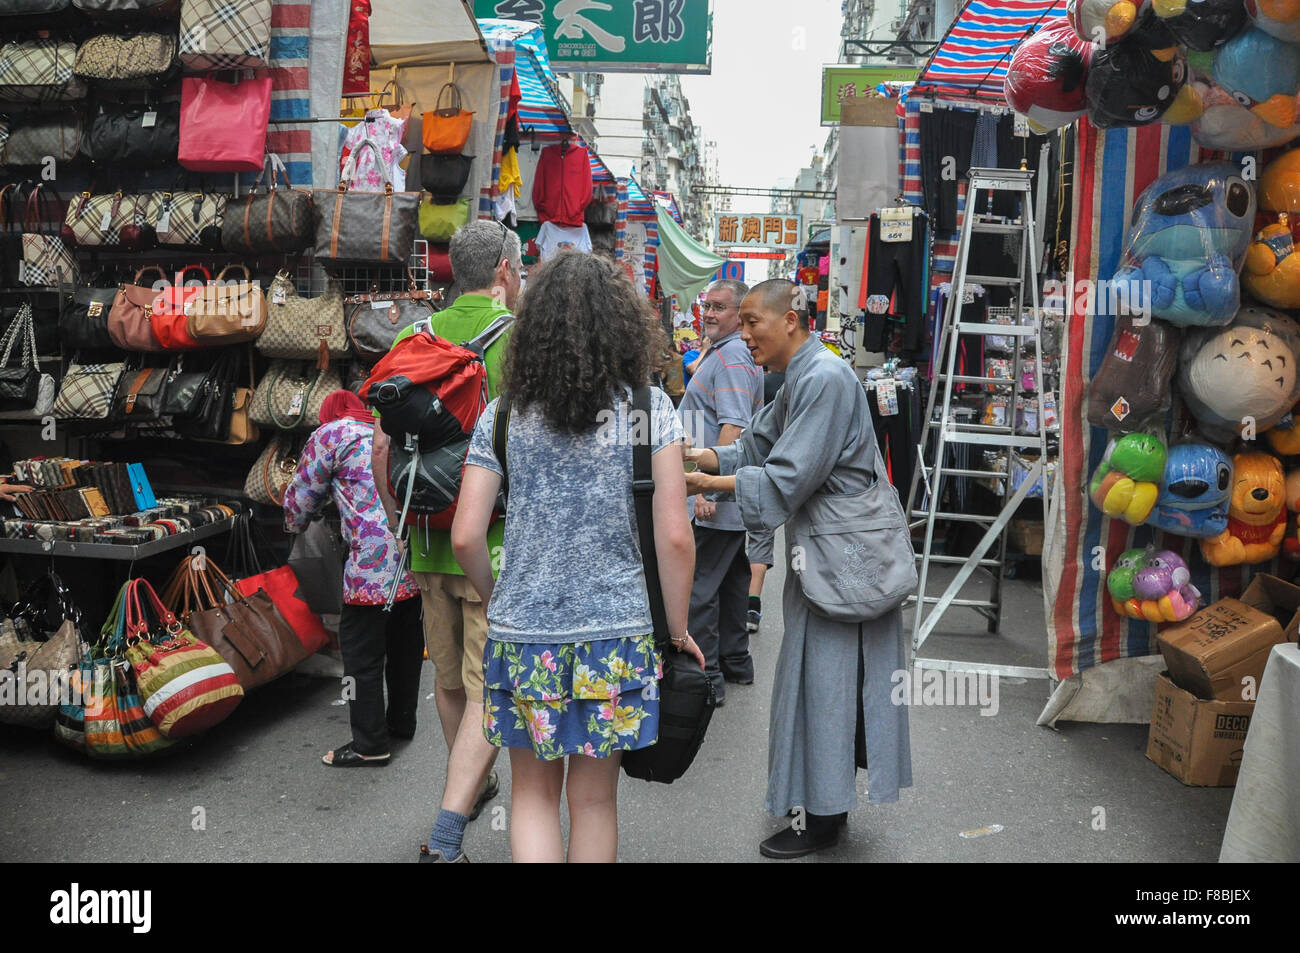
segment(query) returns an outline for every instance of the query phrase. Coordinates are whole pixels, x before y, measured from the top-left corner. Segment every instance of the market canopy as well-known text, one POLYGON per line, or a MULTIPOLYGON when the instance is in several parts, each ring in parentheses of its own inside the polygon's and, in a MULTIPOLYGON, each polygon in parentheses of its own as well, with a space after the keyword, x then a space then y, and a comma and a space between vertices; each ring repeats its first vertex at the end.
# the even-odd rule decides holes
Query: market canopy
POLYGON ((1022 39, 1034 33, 1050 18, 1066 16, 1067 0, 968 0, 941 41, 919 76, 912 93, 961 96, 1002 101, 1004 81, 1013 50, 1022 39))
POLYGON ((372 0, 369 24, 372 60, 376 66, 405 65, 410 66, 449 63, 490 63, 487 47, 471 12, 461 0, 372 0))
POLYGON ((478 27, 492 48, 514 45, 515 53, 515 67, 520 86, 521 98, 518 114, 520 136, 553 139, 572 133, 567 113, 562 104, 557 77, 550 66, 543 33, 539 27, 523 21, 484 18, 477 21, 478 27))
POLYGON ((676 223, 682 224, 683 220, 675 197, 671 192, 655 190, 652 194, 659 205, 669 211, 676 223))
POLYGON ((693 301, 710 282, 719 268, 727 261, 704 247, 675 222, 670 210, 656 203, 659 245, 657 250, 658 262, 658 280, 664 296, 676 294, 683 303, 693 301))

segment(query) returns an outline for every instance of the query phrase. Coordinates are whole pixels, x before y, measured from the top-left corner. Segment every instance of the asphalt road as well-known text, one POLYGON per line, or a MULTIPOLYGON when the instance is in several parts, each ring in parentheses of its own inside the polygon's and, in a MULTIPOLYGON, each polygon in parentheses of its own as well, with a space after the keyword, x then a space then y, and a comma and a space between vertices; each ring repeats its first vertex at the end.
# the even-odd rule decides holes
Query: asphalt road
MULTIPOLYGON (((324 767, 318 758, 350 737, 337 681, 294 674, 250 697, 226 722, 180 751, 146 762, 113 764, 90 761, 43 736, 0 727, 0 861, 226 861, 412 862, 435 817, 447 755, 431 697, 432 669, 426 668, 420 728, 414 741, 397 747, 388 767, 343 770, 324 767)), ((1233 790, 1184 787, 1145 758, 1146 726, 1064 724, 1056 731, 1034 726, 1047 695, 1045 681, 1001 682, 996 715, 984 716, 978 707, 913 706, 911 724, 915 784, 894 805, 868 806, 864 795, 839 846, 804 862, 961 861, 1153 862, 1216 861, 1233 790)), ((670 787, 624 779, 620 788, 621 860, 666 862, 758 861, 757 843, 780 826, 763 812, 770 685, 781 635, 778 604, 783 572, 778 568, 768 575, 764 627, 753 643, 758 679, 753 687, 732 686, 692 772, 670 787)), ((954 614, 952 628, 969 632, 934 639, 926 648, 1041 666, 1047 658, 1040 585, 1012 580, 1006 583, 1005 639, 992 640, 954 614)), ((473 862, 509 861, 509 769, 501 759, 502 794, 469 829, 465 846, 473 862)))

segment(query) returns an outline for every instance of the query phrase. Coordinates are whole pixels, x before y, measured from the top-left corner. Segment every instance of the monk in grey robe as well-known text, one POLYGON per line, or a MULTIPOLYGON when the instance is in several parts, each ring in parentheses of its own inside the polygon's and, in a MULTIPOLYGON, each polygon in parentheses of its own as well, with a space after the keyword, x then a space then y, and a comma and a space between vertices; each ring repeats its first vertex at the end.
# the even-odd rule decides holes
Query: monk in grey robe
MULTIPOLYGON (((901 607, 863 624, 835 622, 811 612, 790 564, 792 543, 787 537, 787 570, 783 595, 784 635, 775 673, 769 730, 769 775, 765 808, 777 817, 794 816, 793 824, 759 845, 765 857, 797 857, 835 844, 848 812, 857 806, 856 767, 868 769, 868 803, 895 802, 900 788, 912 784, 907 707, 891 703, 894 673, 907 669, 901 607)), ((742 338, 758 364, 785 371, 784 395, 762 409, 732 445, 686 452, 700 469, 687 475, 688 493, 733 492, 747 530, 775 530, 801 510, 813 494, 857 495, 888 475, 877 472, 875 439, 865 392, 850 367, 809 332, 803 296, 790 281, 774 280, 757 285, 742 302, 742 338)))

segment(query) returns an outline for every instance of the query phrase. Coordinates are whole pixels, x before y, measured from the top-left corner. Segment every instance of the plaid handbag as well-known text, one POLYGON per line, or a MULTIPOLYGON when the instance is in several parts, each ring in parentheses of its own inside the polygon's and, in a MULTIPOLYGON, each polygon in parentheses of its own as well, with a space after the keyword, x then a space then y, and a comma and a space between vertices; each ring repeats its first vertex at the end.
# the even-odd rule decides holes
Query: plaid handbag
POLYGON ((222 250, 222 231, 228 197, 220 194, 185 191, 176 193, 162 192, 147 196, 144 219, 155 231, 159 245, 218 251, 222 250))
POLYGON ((77 52, 77 43, 48 39, 25 42, 6 42, 0 45, 0 101, 38 103, 85 99, 88 87, 72 72, 77 52))
POLYGON ((185 68, 192 71, 221 70, 265 67, 269 58, 272 0, 184 0, 180 20, 180 59, 185 68))
POLYGON ((166 737, 176 739, 199 733, 224 720, 243 699, 244 691, 230 665, 208 645, 195 638, 161 602, 156 592, 146 580, 136 579, 128 582, 124 588, 126 644, 125 656, 135 675, 144 703, 144 711, 166 737))
POLYGON ((58 235, 44 234, 43 223, 51 220, 49 213, 49 199, 46 186, 42 183, 34 187, 28 197, 21 238, 22 256, 18 283, 31 287, 51 287, 79 283, 79 270, 75 260, 58 235))
POLYGON ((93 364, 77 364, 74 359, 63 379, 52 413, 57 419, 107 419, 114 395, 125 369, 125 363, 93 364))
POLYGON ((78 246, 99 247, 118 247, 129 252, 153 246, 153 229, 147 224, 148 196, 127 195, 119 191, 112 194, 95 196, 88 192, 83 192, 68 204, 62 235, 71 238, 78 246))

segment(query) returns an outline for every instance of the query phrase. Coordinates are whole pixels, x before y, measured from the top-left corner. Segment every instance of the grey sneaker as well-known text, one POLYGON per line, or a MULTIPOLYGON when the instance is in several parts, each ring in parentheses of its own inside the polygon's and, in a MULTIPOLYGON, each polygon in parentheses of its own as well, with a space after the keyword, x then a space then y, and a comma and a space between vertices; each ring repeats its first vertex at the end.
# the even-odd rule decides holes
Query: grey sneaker
POLYGON ((747 615, 747 623, 746 628, 749 633, 758 633, 761 621, 761 612, 754 610, 748 610, 747 615))
POLYGON ((439 849, 430 850, 427 845, 421 845, 418 863, 470 863, 468 856, 463 851, 453 860, 448 860, 439 849))

